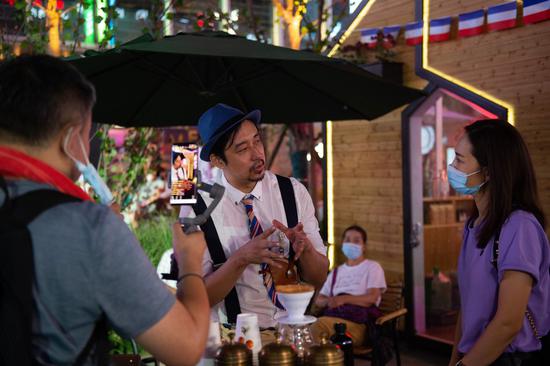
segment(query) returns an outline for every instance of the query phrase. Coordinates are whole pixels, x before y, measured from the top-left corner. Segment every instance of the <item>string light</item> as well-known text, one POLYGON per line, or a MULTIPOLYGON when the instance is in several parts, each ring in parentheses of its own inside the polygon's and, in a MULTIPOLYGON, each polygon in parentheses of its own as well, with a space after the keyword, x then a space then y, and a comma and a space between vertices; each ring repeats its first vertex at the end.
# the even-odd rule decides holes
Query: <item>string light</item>
POLYGON ((430 0, 424 0, 423 5, 423 27, 422 50, 422 68, 447 80, 486 99, 507 109, 508 113, 508 120, 512 125, 515 124, 515 114, 514 107, 510 104, 502 100, 497 98, 492 95, 465 82, 448 74, 429 65, 429 59, 428 55, 429 45, 429 24, 430 0))
MULTIPOLYGON (((423 0, 423 21, 422 66, 424 69, 449 81, 490 101, 507 109, 508 113, 508 120, 511 124, 515 124, 515 111, 513 105, 502 100, 457 78, 450 75, 429 65, 429 59, 428 55, 429 45, 429 28, 430 0, 423 0)), ((339 40, 328 53, 328 57, 332 57, 362 21, 376 1, 372 0, 364 7, 339 40)))
POLYGON ((331 268, 333 267, 335 262, 334 243, 334 206, 333 199, 334 201, 333 184, 333 159, 332 142, 333 136, 332 127, 333 121, 326 121, 326 147, 327 185, 327 217, 325 218, 327 221, 327 240, 329 245, 327 253, 331 268))

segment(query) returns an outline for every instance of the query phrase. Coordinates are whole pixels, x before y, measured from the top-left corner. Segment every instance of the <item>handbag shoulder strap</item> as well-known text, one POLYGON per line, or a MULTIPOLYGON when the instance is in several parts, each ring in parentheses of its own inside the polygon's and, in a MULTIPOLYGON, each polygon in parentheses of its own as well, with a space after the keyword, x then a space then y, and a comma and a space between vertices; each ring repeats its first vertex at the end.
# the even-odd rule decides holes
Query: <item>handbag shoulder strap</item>
POLYGON ((539 340, 541 340, 542 336, 540 336, 533 317, 529 309, 527 307, 525 313, 529 322, 531 328, 535 337, 539 340))
POLYGON ((331 297, 333 296, 333 292, 336 280, 338 269, 338 267, 335 267, 335 269, 333 271, 331 285, 330 291, 330 295, 331 297))
POLYGON ((497 272, 497 276, 498 274, 498 265, 499 247, 500 241, 501 227, 499 227, 496 232, 494 238, 492 252, 492 257, 491 262, 497 272))
MULTIPOLYGON (((496 232, 494 237, 492 254, 492 258, 491 262, 497 272, 498 277, 498 265, 499 247, 500 241, 501 227, 499 227, 496 232)), ((537 328, 533 317, 529 309, 526 307, 525 313, 528 320, 531 328, 535 337, 539 340, 542 338, 539 333, 537 328)))

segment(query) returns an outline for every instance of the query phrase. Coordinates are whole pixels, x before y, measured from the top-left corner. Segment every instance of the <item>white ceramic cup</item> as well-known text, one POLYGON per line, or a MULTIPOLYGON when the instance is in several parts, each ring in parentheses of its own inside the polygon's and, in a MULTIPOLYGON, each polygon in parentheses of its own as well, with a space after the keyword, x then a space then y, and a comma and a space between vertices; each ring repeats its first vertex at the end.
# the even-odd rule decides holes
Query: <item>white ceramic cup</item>
POLYGON ((278 292, 278 298, 281 303, 285 308, 287 313, 288 320, 299 320, 303 318, 305 312, 310 300, 314 293, 314 291, 307 291, 305 292, 298 292, 292 293, 278 292))
POLYGON ((258 363, 258 354, 262 347, 257 315, 253 313, 242 313, 237 315, 236 324, 236 340, 239 342, 243 342, 248 348, 252 350, 254 363, 256 366, 258 363))

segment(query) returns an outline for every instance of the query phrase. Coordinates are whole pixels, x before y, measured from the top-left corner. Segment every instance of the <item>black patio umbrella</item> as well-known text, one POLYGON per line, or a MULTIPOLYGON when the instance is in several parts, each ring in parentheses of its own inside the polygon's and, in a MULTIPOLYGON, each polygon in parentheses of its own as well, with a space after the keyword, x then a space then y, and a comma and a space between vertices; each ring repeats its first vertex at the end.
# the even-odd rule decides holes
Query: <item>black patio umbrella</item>
POLYGON ((333 120, 374 119, 421 96, 420 91, 386 81, 346 61, 326 57, 306 51, 298 51, 249 40, 222 32, 203 32, 188 34, 184 33, 155 40, 146 35, 114 49, 102 52, 87 52, 84 57, 70 60, 96 87, 98 101, 93 113, 94 122, 118 124, 124 126, 149 126, 194 125, 202 113, 214 104, 221 102, 249 111, 253 109, 262 110, 262 123, 288 123, 333 120))

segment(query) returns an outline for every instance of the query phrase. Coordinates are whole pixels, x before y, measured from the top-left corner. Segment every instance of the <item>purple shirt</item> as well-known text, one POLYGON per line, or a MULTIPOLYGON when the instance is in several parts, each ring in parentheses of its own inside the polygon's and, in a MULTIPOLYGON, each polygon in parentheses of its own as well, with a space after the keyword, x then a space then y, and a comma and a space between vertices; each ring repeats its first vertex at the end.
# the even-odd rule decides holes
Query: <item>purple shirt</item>
MULTIPOLYGON (((530 274, 534 280, 533 287, 528 303, 528 308, 533 315, 539 335, 546 335, 550 328, 550 248, 547 237, 541 226, 533 215, 524 211, 514 211, 504 224, 501 231, 498 260, 498 282, 496 270, 491 262, 493 254, 493 238, 484 250, 477 248, 477 242, 476 237, 479 226, 471 228, 465 226, 464 237, 458 264, 458 280, 461 300, 462 336, 457 349, 463 353, 467 353, 474 345, 496 313, 498 298, 498 284, 502 280, 504 271, 509 270, 520 271, 530 274)), ((528 320, 525 315, 522 329, 504 352, 528 352, 540 349, 540 343, 535 337, 528 320)))

